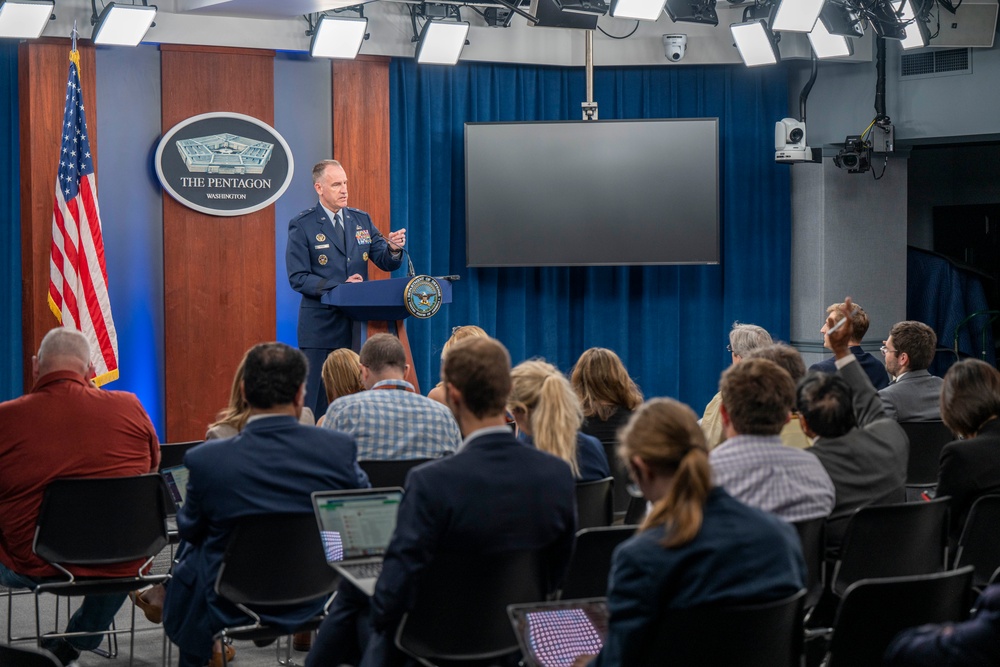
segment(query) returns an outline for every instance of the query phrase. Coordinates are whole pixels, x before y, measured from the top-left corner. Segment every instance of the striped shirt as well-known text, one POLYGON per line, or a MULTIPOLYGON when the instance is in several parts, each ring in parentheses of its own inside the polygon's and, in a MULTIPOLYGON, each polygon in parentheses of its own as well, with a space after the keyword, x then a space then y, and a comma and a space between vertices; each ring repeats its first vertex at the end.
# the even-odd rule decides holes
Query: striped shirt
POLYGON ((455 452, 462 440, 459 428, 449 409, 440 403, 415 393, 412 385, 404 381, 391 379, 379 382, 370 390, 338 398, 328 407, 323 428, 346 432, 354 437, 357 443, 359 460, 396 460, 437 457, 455 452))

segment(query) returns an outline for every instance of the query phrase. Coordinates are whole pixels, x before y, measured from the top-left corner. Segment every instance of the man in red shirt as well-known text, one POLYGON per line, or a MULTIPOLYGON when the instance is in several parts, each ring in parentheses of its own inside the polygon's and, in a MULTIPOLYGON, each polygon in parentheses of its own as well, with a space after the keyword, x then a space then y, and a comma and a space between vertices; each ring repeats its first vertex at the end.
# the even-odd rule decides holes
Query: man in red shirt
MULTIPOLYGON (((158 439, 149 418, 136 396, 125 392, 97 390, 89 382, 94 376, 88 340, 81 332, 66 328, 57 328, 47 332, 33 361, 35 383, 30 394, 0 404, 0 584, 17 588, 31 588, 40 580, 60 574, 34 554, 32 548, 36 521, 43 493, 50 481, 58 478, 131 476, 157 471, 160 457, 158 439)), ((126 596, 116 595, 87 596, 66 627, 67 632, 106 630, 126 596)), ((74 661, 81 651, 98 647, 102 638, 98 636, 43 640, 43 646, 53 652, 64 664, 74 661)), ((132 567, 70 568, 75 575, 127 576, 136 570, 132 567)))

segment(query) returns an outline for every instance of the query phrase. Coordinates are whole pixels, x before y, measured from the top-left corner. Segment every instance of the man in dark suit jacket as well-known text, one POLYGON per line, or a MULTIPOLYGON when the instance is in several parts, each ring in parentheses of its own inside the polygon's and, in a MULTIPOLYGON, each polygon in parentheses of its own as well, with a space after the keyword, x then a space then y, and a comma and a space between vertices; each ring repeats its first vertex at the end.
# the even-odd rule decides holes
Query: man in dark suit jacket
MULTIPOLYGON (((803 429, 807 436, 816 438, 812 447, 808 449, 818 457, 834 483, 836 495, 835 514, 855 509, 868 503, 898 494, 903 499, 909 451, 908 438, 898 423, 886 416, 876 392, 848 345, 852 335, 852 323, 849 317, 841 329, 827 335, 838 368, 837 375, 811 372, 799 385, 797 392, 798 410, 803 429)), ((851 309, 849 297, 840 313, 835 311, 828 318, 828 329, 851 309)), ((839 532, 835 528, 833 536, 828 533, 828 542, 838 543, 839 532)))
POLYGON ((936 333, 928 325, 915 321, 903 321, 894 325, 881 349, 884 356, 886 369, 895 381, 878 392, 886 414, 900 423, 911 422, 941 421, 940 400, 942 379, 932 375, 926 370, 933 360, 937 341, 936 333))
MULTIPOLYGON (((851 312, 851 320, 853 333, 849 345, 849 351, 854 355, 877 390, 881 389, 889 385, 889 378, 883 363, 873 355, 863 350, 860 344, 870 325, 869 319, 865 311, 857 304, 853 304, 851 312)), ((830 328, 842 317, 840 310, 844 304, 833 304, 827 308, 828 318, 821 329, 824 336, 824 347, 831 349, 827 333, 830 328), (829 317, 830 313, 835 313, 836 317, 832 322, 829 317)), ((836 359, 832 357, 812 365, 809 370, 833 374, 837 372, 836 359)))
MULTIPOLYGON (((355 442, 345 434, 302 425, 296 420, 303 405, 307 361, 301 352, 281 343, 266 343, 252 347, 245 361, 243 391, 252 411, 245 429, 233 438, 211 441, 190 450, 183 461, 190 471, 186 499, 176 518, 182 542, 166 594, 163 613, 165 632, 180 649, 180 667, 204 667, 211 655, 213 634, 223 627, 250 621, 247 616, 215 594, 214 585, 235 520, 246 516, 271 513, 312 513, 311 492, 322 490, 368 487, 368 479, 357 464, 355 442)), ((293 631, 297 625, 321 611, 323 599, 286 609, 264 619, 293 631)))
MULTIPOLYGON (((505 348, 492 338, 465 339, 451 347, 441 370, 447 401, 466 437, 456 454, 416 467, 408 476, 396 526, 371 603, 371 637, 360 665, 401 665, 405 658, 393 645, 393 636, 403 615, 413 603, 424 570, 442 554, 457 554, 475 558, 480 554, 529 549, 546 550, 549 555, 549 581, 554 588, 561 582, 571 554, 576 526, 574 480, 566 462, 518 442, 506 424, 505 407, 510 388, 510 358, 505 348)), ((307 667, 335 665, 343 661, 336 638, 344 636, 332 612, 322 628, 307 661, 307 667)))
POLYGON ((302 295, 300 306, 297 333, 299 346, 308 358, 307 404, 317 417, 324 415, 327 406, 326 395, 321 383, 321 368, 330 350, 352 346, 352 320, 339 310, 321 302, 322 295, 343 283, 367 281, 369 260, 383 270, 390 271, 400 268, 406 229, 389 232, 388 241, 376 229, 367 213, 348 207, 347 175, 340 163, 334 160, 324 160, 313 167, 313 183, 319 198, 317 206, 303 211, 289 222, 286 252, 286 269, 291 287, 302 295))

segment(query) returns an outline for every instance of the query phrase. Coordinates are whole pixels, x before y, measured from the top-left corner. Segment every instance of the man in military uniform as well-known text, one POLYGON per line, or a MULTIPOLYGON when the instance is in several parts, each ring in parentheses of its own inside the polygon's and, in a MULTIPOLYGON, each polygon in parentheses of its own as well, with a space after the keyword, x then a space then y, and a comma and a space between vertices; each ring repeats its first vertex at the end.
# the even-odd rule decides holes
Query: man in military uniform
POLYGON ((367 279, 368 261, 386 271, 393 271, 401 265, 406 229, 390 232, 386 238, 378 232, 367 213, 347 206, 348 194, 346 173, 341 164, 334 160, 323 160, 312 169, 314 187, 319 197, 318 204, 294 217, 289 224, 286 251, 286 268, 291 287, 302 295, 297 328, 298 344, 309 360, 306 403, 318 417, 325 414, 327 406, 326 394, 321 385, 321 370, 327 355, 334 349, 352 346, 352 320, 338 309, 324 304, 320 300, 323 294, 346 282, 361 282, 367 279))

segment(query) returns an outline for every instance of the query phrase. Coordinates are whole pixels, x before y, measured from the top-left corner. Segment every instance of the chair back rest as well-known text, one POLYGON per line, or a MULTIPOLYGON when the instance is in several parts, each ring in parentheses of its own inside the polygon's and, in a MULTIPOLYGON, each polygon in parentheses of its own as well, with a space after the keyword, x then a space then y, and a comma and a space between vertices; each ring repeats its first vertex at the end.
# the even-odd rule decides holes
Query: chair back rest
POLYGON ((839 561, 835 565, 833 577, 833 592, 841 597, 849 585, 862 579, 907 576, 940 572, 944 567, 949 496, 928 501, 883 505, 869 505, 856 510, 848 523, 839 561))
POLYGON ((397 487, 404 488, 406 477, 410 469, 434 459, 427 458, 419 458, 417 459, 393 460, 367 460, 359 461, 359 464, 368 476, 372 488, 397 487))
POLYGON ((54 655, 47 651, 31 648, 0 644, 0 664, 4 667, 61 667, 61 663, 54 655))
POLYGON ((954 622, 964 620, 968 615, 973 568, 969 566, 958 570, 926 575, 861 580, 851 585, 847 590, 837 612, 830 648, 830 661, 827 667, 881 667, 883 655, 892 639, 904 629, 930 623, 954 622))
POLYGON ((954 435, 942 421, 931 421, 927 422, 904 422, 900 424, 909 439, 910 446, 906 480, 907 484, 915 485, 936 483, 938 478, 938 471, 941 452, 945 444, 955 439, 954 435))
POLYGON ((614 518, 613 492, 614 482, 614 477, 607 477, 600 480, 576 483, 577 529, 607 526, 612 525, 614 518))
POLYGON ((613 504, 615 513, 623 513, 627 510, 630 498, 627 489, 629 481, 628 473, 624 463, 617 454, 618 441, 616 439, 611 441, 601 441, 610 470, 614 479, 613 504))
POLYGON ((652 639, 643 653, 636 667, 660 667, 667 664, 683 665, 687 667, 717 667, 721 665, 738 665, 742 667, 799 667, 802 653, 803 631, 803 603, 806 593, 804 589, 790 596, 772 602, 717 605, 666 611, 658 621, 652 639))
POLYGON ((956 554, 955 564, 956 568, 966 564, 972 565, 975 569, 974 586, 981 588, 988 584, 993 574, 1000 566, 1000 540, 997 532, 1000 525, 1000 495, 989 495, 978 498, 973 504, 960 537, 956 554))
POLYGON ((606 596, 613 552, 617 546, 635 534, 636 530, 633 525, 589 528, 579 531, 576 535, 575 548, 560 595, 561 599, 574 599, 606 596))
POLYGON ((483 660, 512 653, 518 649, 517 639, 512 630, 507 613, 507 605, 545 600, 548 592, 548 549, 508 551, 488 554, 441 554, 436 556, 422 576, 414 605, 398 627, 395 644, 407 653, 427 659, 483 660))
POLYGON ((821 517, 792 524, 798 533, 807 569, 807 576, 806 587, 807 593, 804 605, 806 609, 814 607, 818 602, 823 590, 823 574, 825 547, 825 533, 826 517, 821 517))
POLYGON ((184 457, 187 451, 192 448, 203 443, 203 440, 197 440, 175 443, 165 443, 160 445, 160 451, 161 457, 159 466, 159 470, 161 470, 182 465, 184 457))
POLYGON ((228 601, 250 607, 300 604, 331 595, 340 580, 335 570, 328 565, 314 513, 275 513, 242 517, 237 521, 228 541, 223 561, 215 583, 215 591, 228 601))
POLYGON ((166 524, 168 492, 160 475, 152 473, 138 476, 94 478, 70 478, 53 480, 45 489, 37 520, 33 548, 37 556, 50 563, 77 565, 103 565, 152 558, 168 544, 166 524))
POLYGON ((625 517, 623 523, 627 525, 637 525, 641 524, 647 513, 647 500, 642 497, 630 497, 625 517))

